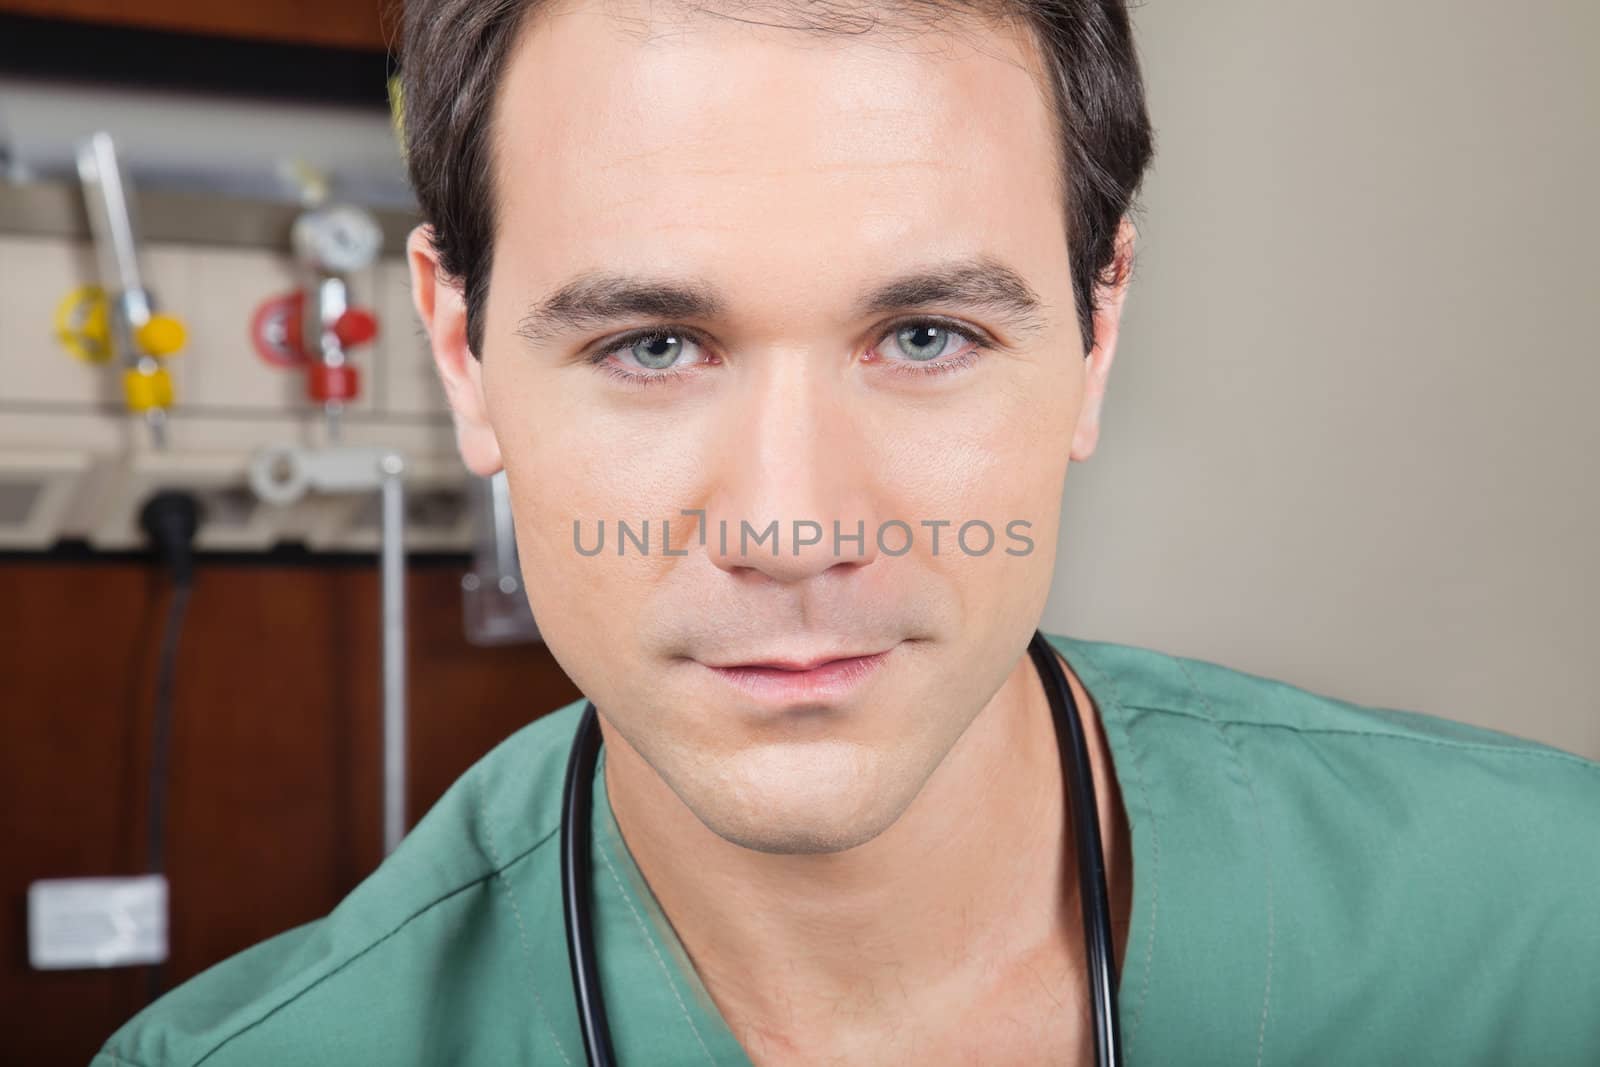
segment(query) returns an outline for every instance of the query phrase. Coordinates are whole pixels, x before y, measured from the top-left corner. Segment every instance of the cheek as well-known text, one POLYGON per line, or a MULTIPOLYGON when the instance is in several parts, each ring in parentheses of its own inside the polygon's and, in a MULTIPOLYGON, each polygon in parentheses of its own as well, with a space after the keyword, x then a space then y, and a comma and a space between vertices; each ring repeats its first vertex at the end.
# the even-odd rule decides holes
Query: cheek
POLYGON ((655 458, 649 449, 671 446, 656 440, 641 447, 568 410, 568 414, 546 419, 540 427, 513 428, 501 437, 519 552, 529 602, 550 646, 567 649, 579 662, 562 664, 575 679, 586 678, 581 661, 595 655, 609 663, 628 654, 628 644, 639 635, 637 623, 680 558, 662 553, 662 519, 670 519, 673 543, 682 546, 690 520, 678 520, 679 508, 695 505, 692 493, 685 493, 683 464, 669 452, 655 458), (636 541, 628 541, 626 553, 618 553, 620 522, 649 546, 642 554, 636 541))
POLYGON ((1007 522, 1026 519, 1036 527, 1056 520, 1082 388, 1082 376, 1063 371, 1063 365, 1041 356, 996 366, 986 386, 935 410, 892 413, 873 421, 877 455, 882 459, 879 484, 886 499, 895 498, 897 508, 913 510, 916 516, 895 515, 916 524, 919 519, 984 520, 1002 533, 1007 522))
POLYGON ((920 555, 927 569, 939 574, 956 599, 957 616, 971 621, 1028 615, 1047 593, 1055 557, 1063 488, 1081 388, 1081 376, 1051 371, 1036 373, 1023 367, 981 405, 945 412, 932 433, 904 425, 902 433, 917 446, 899 450, 896 464, 884 480, 899 496, 898 507, 916 531, 920 555), (923 518, 951 520, 939 529, 936 555, 931 531, 918 524, 923 518))

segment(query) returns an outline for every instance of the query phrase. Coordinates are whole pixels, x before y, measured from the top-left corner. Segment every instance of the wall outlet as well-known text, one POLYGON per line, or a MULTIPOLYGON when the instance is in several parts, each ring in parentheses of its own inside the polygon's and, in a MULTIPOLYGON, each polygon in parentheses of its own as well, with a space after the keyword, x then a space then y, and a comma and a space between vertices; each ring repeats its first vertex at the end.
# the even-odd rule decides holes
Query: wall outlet
POLYGON ((37 880, 30 884, 28 894, 29 960, 34 969, 101 968, 159 963, 167 959, 168 883, 162 875, 37 880))

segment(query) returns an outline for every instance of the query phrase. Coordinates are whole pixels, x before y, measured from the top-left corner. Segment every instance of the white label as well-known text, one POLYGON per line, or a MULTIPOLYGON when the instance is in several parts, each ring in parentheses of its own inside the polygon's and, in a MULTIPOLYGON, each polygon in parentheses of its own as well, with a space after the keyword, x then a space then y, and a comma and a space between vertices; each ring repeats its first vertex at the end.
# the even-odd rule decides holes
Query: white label
POLYGON ((167 958, 167 881, 163 875, 42 880, 31 883, 28 893, 30 964, 37 969, 97 968, 157 963, 167 958))

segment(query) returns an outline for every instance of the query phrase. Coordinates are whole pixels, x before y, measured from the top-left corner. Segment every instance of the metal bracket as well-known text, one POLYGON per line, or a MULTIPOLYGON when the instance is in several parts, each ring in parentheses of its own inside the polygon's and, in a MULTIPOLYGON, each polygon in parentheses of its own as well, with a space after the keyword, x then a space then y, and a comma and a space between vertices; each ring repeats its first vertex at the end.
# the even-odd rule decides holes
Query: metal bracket
POLYGON ((350 446, 314 449, 272 445, 257 452, 250 468, 251 486, 263 500, 280 504, 293 503, 307 492, 340 493, 379 491, 382 502, 381 538, 384 838, 386 855, 397 847, 405 832, 406 762, 404 520, 404 458, 392 449, 350 446))

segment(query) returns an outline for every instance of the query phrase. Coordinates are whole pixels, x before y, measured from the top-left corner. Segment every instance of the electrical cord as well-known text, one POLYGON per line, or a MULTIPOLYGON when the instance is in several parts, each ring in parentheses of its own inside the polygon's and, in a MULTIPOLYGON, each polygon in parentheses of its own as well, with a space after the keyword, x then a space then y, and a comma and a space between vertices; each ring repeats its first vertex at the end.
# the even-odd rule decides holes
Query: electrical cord
MULTIPOLYGON (((172 573, 172 591, 159 654, 153 713, 154 719, 149 784, 148 873, 165 874, 166 812, 177 653, 193 585, 192 545, 199 525, 199 503, 191 493, 166 489, 151 496, 140 512, 140 525, 172 573)), ((163 967, 154 963, 148 973, 148 1000, 154 1001, 163 989, 163 967)))

